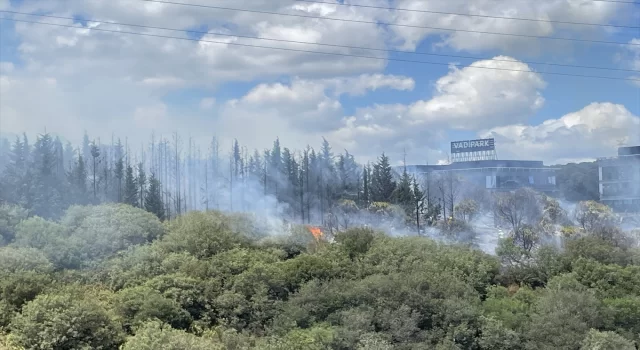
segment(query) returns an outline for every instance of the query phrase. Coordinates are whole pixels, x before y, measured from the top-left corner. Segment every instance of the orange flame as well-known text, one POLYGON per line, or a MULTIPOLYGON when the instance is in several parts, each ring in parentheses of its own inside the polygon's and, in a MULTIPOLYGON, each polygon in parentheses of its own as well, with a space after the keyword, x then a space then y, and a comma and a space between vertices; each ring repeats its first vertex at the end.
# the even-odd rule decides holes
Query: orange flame
POLYGON ((323 236, 323 234, 322 230, 318 227, 316 227, 308 226, 307 228, 317 241, 318 240, 323 236))

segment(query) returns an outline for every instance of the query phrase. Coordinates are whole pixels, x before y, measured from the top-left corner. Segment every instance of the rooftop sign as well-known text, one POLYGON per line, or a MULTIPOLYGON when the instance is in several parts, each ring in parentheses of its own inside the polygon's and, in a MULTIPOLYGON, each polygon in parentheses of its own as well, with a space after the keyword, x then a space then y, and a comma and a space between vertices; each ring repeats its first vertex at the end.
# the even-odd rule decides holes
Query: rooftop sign
POLYGON ((486 151, 495 151, 495 142, 493 138, 490 139, 481 139, 475 140, 459 141, 451 142, 451 153, 454 154, 471 152, 486 151))

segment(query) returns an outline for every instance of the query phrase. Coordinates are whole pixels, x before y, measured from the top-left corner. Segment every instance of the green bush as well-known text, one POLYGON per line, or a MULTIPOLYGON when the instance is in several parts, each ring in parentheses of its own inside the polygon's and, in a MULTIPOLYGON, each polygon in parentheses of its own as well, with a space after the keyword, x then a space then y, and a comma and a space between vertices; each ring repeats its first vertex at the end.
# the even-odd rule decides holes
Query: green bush
POLYGON ((227 350, 223 345, 214 341, 214 340, 196 336, 181 330, 174 329, 170 326, 159 321, 149 321, 136 329, 135 335, 128 338, 121 350, 221 350, 227 350))
POLYGON ((70 290, 63 290, 56 293, 40 295, 23 307, 22 312, 13 319, 10 326, 11 334, 11 340, 18 345, 29 349, 46 350, 71 349, 117 349, 124 339, 121 328, 114 318, 100 302, 80 291, 70 290))

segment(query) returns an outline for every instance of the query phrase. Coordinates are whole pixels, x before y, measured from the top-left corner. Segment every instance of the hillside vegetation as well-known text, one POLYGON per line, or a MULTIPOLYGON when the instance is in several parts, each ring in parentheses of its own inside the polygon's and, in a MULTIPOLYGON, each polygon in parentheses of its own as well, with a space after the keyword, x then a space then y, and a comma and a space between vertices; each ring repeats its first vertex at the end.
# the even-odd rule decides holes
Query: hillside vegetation
POLYGON ((355 228, 336 234, 334 243, 315 239, 305 227, 294 227, 277 234, 249 216, 216 212, 192 212, 163 224, 153 214, 124 204, 72 207, 57 222, 27 216, 17 207, 0 207, 0 231, 6 245, 0 248, 0 349, 239 349, 438 349, 538 349, 633 350, 640 344, 640 255, 637 250, 605 234, 585 217, 582 221, 584 234, 567 233, 560 244, 545 245, 523 252, 521 243, 509 238, 501 243, 497 257, 467 247, 441 244, 424 237, 395 238, 369 229, 355 228))

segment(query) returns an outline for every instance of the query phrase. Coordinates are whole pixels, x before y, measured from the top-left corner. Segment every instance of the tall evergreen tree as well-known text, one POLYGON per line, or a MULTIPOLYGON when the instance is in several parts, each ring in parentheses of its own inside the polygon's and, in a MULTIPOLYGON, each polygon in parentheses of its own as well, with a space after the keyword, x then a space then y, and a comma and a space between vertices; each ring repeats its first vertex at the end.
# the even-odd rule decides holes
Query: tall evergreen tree
POLYGON ((33 156, 34 182, 35 180, 34 191, 34 204, 33 206, 34 214, 44 218, 54 218, 60 215, 64 206, 61 190, 61 184, 56 172, 56 157, 53 140, 49 134, 46 133, 39 136, 34 146, 33 156))
POLYGON ((279 137, 274 142, 273 148, 270 153, 270 160, 268 170, 268 181, 273 193, 279 201, 281 198, 280 193, 279 193, 281 189, 279 185, 282 178, 283 170, 282 152, 280 146, 279 137))
POLYGON ((138 165, 138 167, 137 171, 138 175, 136 181, 136 183, 138 187, 139 201, 138 205, 140 208, 144 208, 144 200, 146 189, 147 182, 146 175, 144 168, 144 165, 141 161, 138 165))
POLYGON ((372 182, 372 200, 375 202, 390 202, 397 183, 393 179, 393 171, 390 164, 389 159, 383 152, 378 161, 373 167, 372 182))
POLYGON ((421 221, 420 219, 423 214, 424 216, 424 211, 426 195, 424 191, 422 191, 421 187, 417 180, 415 176, 413 176, 412 179, 413 201, 414 199, 413 208, 413 215, 415 220, 418 233, 422 232, 421 231, 421 221))
POLYGON ((64 148, 60 138, 56 136, 53 146, 54 150, 55 162, 55 173, 59 180, 60 181, 65 178, 66 173, 65 169, 64 148))
POLYGON ((84 160, 82 155, 78 155, 77 159, 75 162, 74 166, 68 175, 68 179, 70 187, 70 203, 81 205, 85 205, 88 204, 87 183, 87 178, 88 174, 84 160))
POLYGON ((90 142, 89 137, 86 131, 85 130, 83 137, 82 146, 82 150, 81 150, 83 158, 85 161, 90 159, 91 157, 91 146, 90 142))
POLYGON ((128 204, 132 206, 138 206, 139 201, 137 183, 136 185, 136 180, 133 173, 133 168, 129 165, 127 165, 126 170, 125 180, 124 197, 124 203, 128 204))
POLYGON ((23 138, 17 137, 15 142, 9 154, 9 162, 4 171, 2 179, 2 191, 4 199, 11 203, 19 205, 27 209, 31 209, 33 204, 33 192, 32 188, 33 182, 33 173, 30 164, 30 149, 27 137, 24 133, 23 138))
POLYGON ((251 176, 255 179, 261 179, 263 168, 261 158, 261 156, 258 150, 254 150, 254 154, 250 157, 249 162, 249 169, 248 171, 251 176))
POLYGON ((412 181, 405 168, 397 185, 393 193, 393 202, 403 208, 408 216, 411 217, 413 211, 414 201, 414 195, 412 187, 412 181))
POLYGON ((100 150, 98 146, 95 142, 92 142, 90 149, 90 153, 92 162, 91 166, 92 174, 92 181, 93 193, 94 201, 97 201, 97 176, 99 161, 100 154, 100 150))
POLYGON ((116 188, 115 195, 116 193, 117 202, 123 202, 122 189, 122 181, 124 177, 124 154, 122 144, 119 138, 118 142, 115 148, 115 161, 114 176, 116 179, 116 185, 115 183, 116 188))
POLYGON ((162 199, 161 186, 159 180, 156 178, 155 173, 152 172, 149 181, 149 187, 146 193, 144 201, 144 206, 145 210, 154 214, 162 221, 166 220, 165 213, 164 204, 162 199))
POLYGON ((71 142, 67 141, 64 148, 64 159, 65 171, 70 172, 68 171, 72 171, 75 165, 75 161, 77 156, 74 148, 71 142))
POLYGON ((242 161, 241 150, 237 139, 235 139, 233 145, 233 149, 232 153, 233 159, 233 174, 236 179, 238 179, 239 178, 242 166, 242 161))
POLYGON ((365 208, 369 206, 371 198, 371 172, 369 164, 368 164, 363 167, 363 187, 362 204, 363 202, 365 208))

